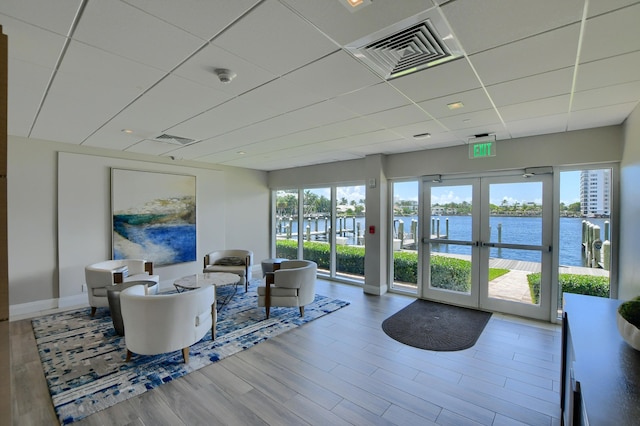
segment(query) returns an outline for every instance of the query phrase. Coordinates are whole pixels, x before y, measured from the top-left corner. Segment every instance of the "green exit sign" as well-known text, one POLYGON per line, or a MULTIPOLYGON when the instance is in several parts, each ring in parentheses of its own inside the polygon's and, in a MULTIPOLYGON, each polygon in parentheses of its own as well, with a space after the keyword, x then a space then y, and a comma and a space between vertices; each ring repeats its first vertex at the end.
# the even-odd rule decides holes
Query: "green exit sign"
POLYGON ((481 158, 492 157, 496 156, 496 144, 495 140, 490 140, 486 141, 476 142, 469 144, 469 159, 481 158))

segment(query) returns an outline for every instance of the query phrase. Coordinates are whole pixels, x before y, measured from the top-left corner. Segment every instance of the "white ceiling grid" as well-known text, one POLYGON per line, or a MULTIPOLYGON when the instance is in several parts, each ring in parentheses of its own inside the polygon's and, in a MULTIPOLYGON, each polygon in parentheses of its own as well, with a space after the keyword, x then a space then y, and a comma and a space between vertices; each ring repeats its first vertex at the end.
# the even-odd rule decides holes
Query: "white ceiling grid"
POLYGON ((621 124, 640 100, 640 1, 624 0, 413 0, 375 0, 357 12, 350 12, 339 0, 183 0, 4 0, 0 5, 0 24, 9 38, 9 134, 102 148, 264 170, 271 170, 360 158, 374 153, 390 154, 465 144, 474 134, 493 133, 504 143, 513 138, 621 124), (460 59, 385 81, 345 48, 351 44, 423 15, 442 21, 463 53, 460 59), (163 133, 196 140, 185 146, 154 140, 163 133), (227 67, 238 75, 231 83, 221 84, 213 70, 227 67), (463 102, 464 108, 448 109, 448 103, 463 102), (430 139, 415 139, 413 135, 429 132, 430 139))

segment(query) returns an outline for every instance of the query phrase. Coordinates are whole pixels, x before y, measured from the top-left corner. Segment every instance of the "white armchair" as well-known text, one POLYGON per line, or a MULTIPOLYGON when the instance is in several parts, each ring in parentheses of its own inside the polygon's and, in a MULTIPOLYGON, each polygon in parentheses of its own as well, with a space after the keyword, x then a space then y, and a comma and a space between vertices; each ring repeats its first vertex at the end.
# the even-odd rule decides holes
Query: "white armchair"
POLYGON ((127 352, 126 363, 131 359, 132 354, 152 355, 182 350, 184 362, 188 364, 189 356, 189 347, 203 338, 210 328, 212 332, 212 338, 215 338, 215 326, 217 319, 217 314, 214 306, 215 296, 215 287, 210 285, 181 293, 146 295, 144 286, 135 285, 122 291, 120 297, 121 313, 124 327, 127 352))
POLYGON ((150 292, 157 293, 159 286, 159 275, 153 275, 153 263, 148 261, 139 259, 124 259, 120 260, 109 260, 93 264, 85 267, 85 278, 87 287, 89 304, 91 307, 91 315, 94 317, 97 307, 109 307, 107 293, 108 287, 117 284, 124 282, 137 281, 152 281, 157 284, 149 287, 150 292))
POLYGON ((245 286, 245 293, 248 289, 248 283, 252 276, 251 271, 253 264, 253 252, 248 250, 232 249, 228 250, 220 250, 209 253, 204 256, 204 264, 203 273, 212 272, 223 272, 238 274, 240 284, 245 286))
POLYGON ((315 297, 315 286, 317 271, 317 263, 306 260, 291 260, 280 263, 280 269, 267 273, 265 280, 265 286, 258 286, 258 306, 266 308, 266 317, 269 318, 271 306, 290 307, 299 307, 300 315, 304 317, 304 306, 312 302, 315 297))

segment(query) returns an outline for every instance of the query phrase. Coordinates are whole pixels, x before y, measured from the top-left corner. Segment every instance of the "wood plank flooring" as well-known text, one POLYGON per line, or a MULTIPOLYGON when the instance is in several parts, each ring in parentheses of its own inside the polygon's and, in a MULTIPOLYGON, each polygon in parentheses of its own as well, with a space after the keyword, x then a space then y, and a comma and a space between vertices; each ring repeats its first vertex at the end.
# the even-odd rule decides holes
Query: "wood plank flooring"
MULTIPOLYGON (((440 425, 560 425, 559 390, 561 335, 560 326, 502 315, 494 314, 475 346, 460 352, 432 352, 409 347, 392 340, 381 329, 382 321, 415 299, 394 293, 381 296, 365 295, 360 287, 318 280, 317 293, 350 301, 349 306, 165 385, 83 419, 73 425, 440 425)), ((13 425, 52 425, 57 423, 42 371, 29 319, 11 322, 12 377, 11 375, 13 425)))

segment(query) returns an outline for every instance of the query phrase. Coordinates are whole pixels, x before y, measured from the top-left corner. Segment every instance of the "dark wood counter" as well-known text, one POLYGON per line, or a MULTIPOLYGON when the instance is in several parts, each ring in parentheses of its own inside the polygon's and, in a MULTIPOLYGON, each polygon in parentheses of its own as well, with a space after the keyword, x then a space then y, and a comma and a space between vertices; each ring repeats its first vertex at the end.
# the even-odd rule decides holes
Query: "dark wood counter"
MULTIPOLYGON (((571 383, 571 375, 579 385, 580 395, 577 404, 579 415, 574 418, 573 424, 604 425, 627 425, 640 424, 640 352, 636 351, 624 341, 618 331, 616 323, 616 310, 623 301, 603 298, 564 293, 564 312, 568 320, 563 326, 563 354, 567 372, 562 379, 562 389, 567 390, 575 389, 576 385, 571 383)), ((573 405, 569 399, 570 392, 565 392, 562 397, 564 406, 563 419, 572 418, 566 415, 573 405)))

